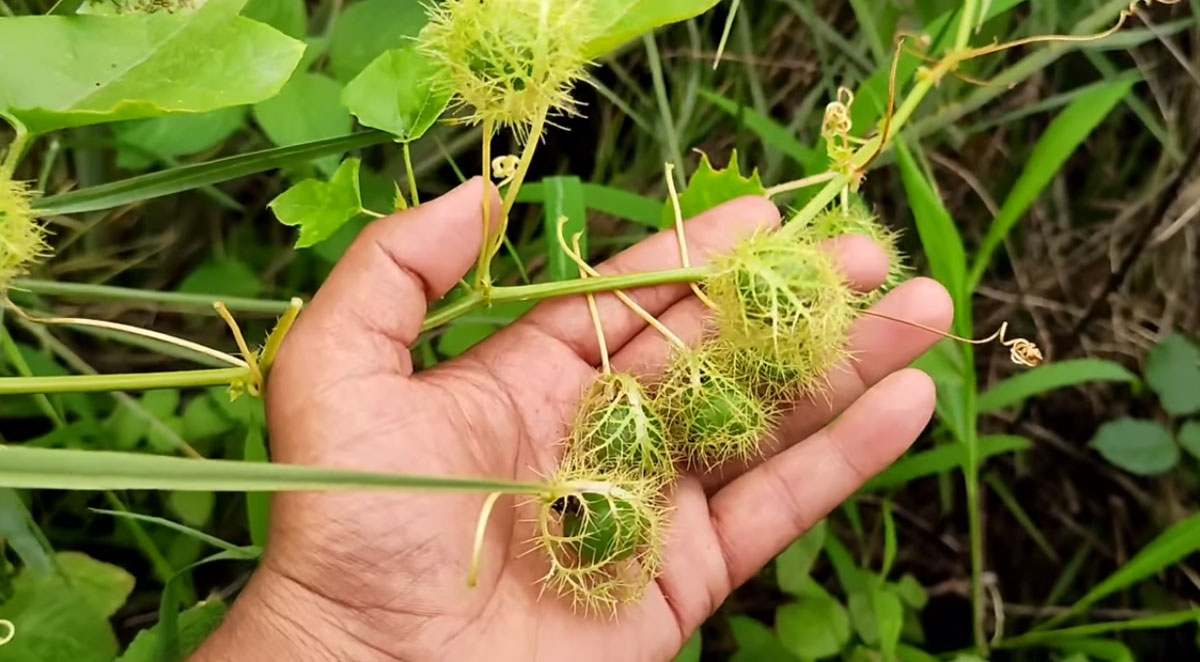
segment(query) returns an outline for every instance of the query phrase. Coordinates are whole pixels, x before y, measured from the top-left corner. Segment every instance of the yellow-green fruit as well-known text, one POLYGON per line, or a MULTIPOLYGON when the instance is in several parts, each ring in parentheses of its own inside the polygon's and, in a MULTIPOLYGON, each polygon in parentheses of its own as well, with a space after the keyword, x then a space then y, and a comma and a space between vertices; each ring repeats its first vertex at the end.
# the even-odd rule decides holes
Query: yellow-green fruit
POLYGON ((708 468, 736 459, 747 459, 756 455, 763 439, 769 432, 774 416, 773 405, 760 398, 748 386, 728 373, 729 366, 720 364, 720 358, 703 347, 694 352, 681 353, 669 370, 658 392, 656 401, 668 423, 671 441, 676 448, 676 454, 687 459, 694 466, 708 468))
POLYGON ((24 183, 0 178, 0 291, 4 290, 12 279, 25 273, 29 265, 45 256, 48 248, 45 239, 45 229, 34 217, 31 207, 29 193, 24 183))
POLYGON ((664 423, 652 406, 652 402, 637 379, 627 374, 602 374, 594 383, 585 397, 568 443, 567 455, 582 455, 584 464, 607 471, 615 469, 636 471, 643 475, 666 481, 674 476, 673 460, 667 443, 664 423))
POLYGON ((789 223, 782 232, 792 236, 818 242, 846 235, 857 234, 868 236, 878 245, 888 258, 889 270, 885 283, 866 297, 864 304, 871 304, 888 291, 908 279, 911 270, 907 263, 907 257, 898 249, 899 234, 883 225, 861 201, 854 201, 845 209, 840 205, 824 210, 806 224, 789 223))
POLYGON ((578 497, 567 497, 563 506, 563 533, 573 544, 582 562, 589 564, 598 564, 618 561, 630 558, 641 544, 646 543, 646 528, 634 505, 620 498, 594 493, 586 493, 578 497))
POLYGON ((441 83, 471 109, 468 121, 488 121, 524 133, 537 118, 548 111, 571 115, 577 105, 571 95, 571 88, 584 74, 586 45, 589 41, 590 3, 580 0, 449 0, 430 6, 430 19, 417 40, 421 50, 442 64, 447 74, 441 83))
POLYGON ((742 359, 761 357, 783 375, 794 376, 801 391, 816 388, 829 369, 846 358, 845 346, 862 297, 850 288, 831 257, 815 243, 784 234, 757 234, 741 242, 734 251, 715 260, 713 273, 705 282, 706 291, 715 304, 719 341, 729 347, 747 352, 742 359))

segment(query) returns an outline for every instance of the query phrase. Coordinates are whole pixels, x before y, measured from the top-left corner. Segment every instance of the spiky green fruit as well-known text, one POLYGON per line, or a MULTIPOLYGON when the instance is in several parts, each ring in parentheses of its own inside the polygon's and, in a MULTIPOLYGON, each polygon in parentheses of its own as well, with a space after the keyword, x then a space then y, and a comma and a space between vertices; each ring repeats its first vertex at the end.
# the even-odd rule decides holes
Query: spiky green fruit
POLYGON ((725 355, 710 352, 710 344, 693 351, 681 352, 668 370, 656 395, 656 405, 667 421, 671 441, 676 453, 694 466, 707 469, 732 460, 746 460, 756 455, 762 442, 770 432, 775 416, 773 405, 755 393, 744 383, 730 374, 730 366, 723 363, 725 355))
POLYGON ((419 48, 444 66, 446 75, 442 84, 470 109, 466 119, 471 122, 488 121, 524 134, 536 118, 547 113, 574 114, 577 104, 571 94, 572 87, 583 76, 587 61, 585 49, 590 37, 590 3, 580 0, 449 0, 431 7, 429 21, 418 37, 419 48))
POLYGON ((906 257, 898 247, 899 233, 883 225, 862 200, 854 200, 845 209, 841 205, 826 209, 807 223, 790 223, 782 230, 783 234, 818 242, 842 236, 854 234, 864 235, 872 239, 888 257, 889 270, 885 283, 867 296, 863 303, 867 305, 873 303, 884 294, 909 278, 911 270, 906 257))
POLYGON ((636 378, 626 374, 602 374, 592 385, 583 400, 568 442, 567 454, 582 455, 586 464, 602 470, 627 469, 668 482, 675 474, 673 460, 667 443, 664 423, 652 406, 652 401, 636 378))
POLYGON ((550 489, 541 504, 537 520, 538 530, 535 541, 545 554, 550 567, 543 579, 547 586, 568 597, 585 610, 611 615, 619 605, 638 601, 660 571, 667 506, 660 490, 661 482, 644 477, 635 471, 599 471, 578 461, 567 459, 550 484, 550 489))
POLYGON ((621 498, 589 493, 579 498, 573 497, 566 498, 563 507, 563 531, 565 536, 573 540, 581 560, 589 564, 596 564, 623 560, 631 557, 637 548, 645 542, 645 531, 636 508, 631 502, 621 498))
POLYGON ((0 178, 0 293, 4 290, 12 279, 27 272, 29 265, 45 257, 49 250, 45 240, 45 229, 34 216, 30 201, 30 194, 24 182, 0 178))
POLYGON ((730 253, 715 259, 713 273, 705 282, 705 289, 715 305, 719 341, 730 347, 746 352, 739 360, 751 360, 760 357, 796 383, 797 389, 808 390, 819 387, 827 371, 847 357, 845 348, 850 328, 863 297, 849 287, 832 258, 815 243, 785 234, 756 234, 744 240, 730 253))

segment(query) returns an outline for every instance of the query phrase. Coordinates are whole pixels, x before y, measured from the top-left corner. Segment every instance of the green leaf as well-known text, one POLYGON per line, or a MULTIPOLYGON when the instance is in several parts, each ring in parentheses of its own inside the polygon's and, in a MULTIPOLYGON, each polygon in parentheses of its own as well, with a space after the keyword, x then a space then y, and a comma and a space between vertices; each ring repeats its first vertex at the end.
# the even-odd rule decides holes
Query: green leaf
POLYGON ((1146 360, 1145 373, 1146 382, 1158 395, 1164 410, 1174 416, 1185 416, 1200 411, 1200 349, 1181 334, 1173 334, 1158 344, 1150 353, 1146 360))
POLYGON ((365 0, 351 4, 339 17, 333 31, 330 47, 330 69, 335 77, 344 82, 352 80, 370 63, 386 51, 410 45, 426 22, 426 16, 422 3, 415 0, 365 0))
POLYGON ((961 317, 967 309, 966 266, 966 255, 959 232, 938 194, 924 174, 906 145, 901 141, 896 143, 898 162, 909 204, 913 212, 918 233, 930 264, 932 275, 948 289, 955 303, 957 316, 961 317))
POLYGON ((890 590, 906 604, 914 609, 919 611, 923 609, 928 602, 928 593, 925 588, 916 578, 908 574, 904 574, 899 581, 888 585, 888 589, 890 590))
POLYGON ((303 39, 307 31, 307 12, 304 0, 248 0, 242 12, 244 17, 266 24, 291 37, 298 39, 303 39))
MULTIPOLYGON (((874 491, 901 486, 918 479, 957 469, 965 465, 966 459, 966 450, 961 443, 946 443, 929 450, 909 454, 905 456, 864 485, 862 491, 874 491)), ((1032 447, 1032 443, 1027 439, 1018 436, 995 435, 980 437, 978 441, 979 457, 981 464, 992 456, 1027 450, 1032 447)))
POLYGON ((452 95, 444 90, 444 86, 434 85, 438 78, 438 66, 412 44, 403 48, 386 51, 373 61, 356 77, 348 83, 341 97, 341 102, 363 125, 387 131, 395 136, 401 142, 409 142, 420 138, 444 112, 452 95))
MULTIPOLYGON (((765 196, 765 190, 755 169, 748 178, 741 175, 739 168, 736 149, 731 154, 729 163, 726 168, 718 170, 713 168, 707 156, 702 153, 700 165, 692 175, 685 190, 679 193, 679 201, 683 219, 687 220, 695 217, 726 202, 745 196, 765 196)), ((675 218, 673 205, 669 199, 663 205, 661 215, 661 227, 666 228, 673 227, 675 218)))
POLYGON ((90 16, 24 16, 0 20, 0 60, 6 64, 0 72, 0 114, 12 118, 38 134, 68 127, 186 112, 195 113, 258 102, 277 93, 302 56, 303 44, 259 23, 236 15, 247 0, 210 0, 197 10, 114 17, 90 16))
POLYGON ((701 632, 698 628, 692 634, 676 657, 674 658, 673 662, 699 662, 702 650, 702 645, 701 632))
POLYGON ((255 560, 261 557, 262 549, 254 546, 246 547, 241 547, 183 524, 168 519, 129 512, 101 509, 92 509, 94 512, 128 520, 150 523, 168 528, 196 541, 216 547, 225 553, 225 558, 244 560, 255 560))
POLYGON ((64 575, 39 574, 25 567, 13 581, 14 597, 0 606, 0 619, 12 621, 17 635, 2 648, 5 662, 40 662, 48 660, 69 660, 73 662, 110 662, 118 653, 118 644, 108 620, 125 602, 134 586, 134 577, 122 569, 96 560, 76 552, 63 552, 56 557, 64 575))
POLYGON ((569 248, 576 234, 580 234, 580 253, 587 260, 587 234, 586 209, 582 184, 578 177, 570 176, 544 178, 543 183, 546 192, 545 211, 545 235, 547 239, 547 254, 549 265, 550 279, 556 281, 575 279, 580 277, 580 270, 573 260, 568 257, 558 242, 558 224, 560 219, 566 219, 561 233, 569 248))
MULTIPOLYGON (((218 599, 211 599, 197 604, 179 614, 177 624, 180 653, 185 656, 189 655, 221 624, 228 607, 218 599)), ((139 633, 126 650, 115 662, 160 662, 157 654, 162 628, 161 623, 139 633)))
POLYGON ((976 255, 967 285, 971 290, 980 280, 993 254, 1011 230, 1085 139, 1132 89, 1134 80, 1113 80, 1078 97, 1059 114, 1047 129, 1024 162, 1022 173, 992 223, 976 255))
POLYGON ((112 127, 120 146, 117 153, 117 166, 131 169, 143 169, 152 164, 154 160, 168 160, 191 155, 211 149, 219 145, 244 125, 245 111, 244 107, 231 107, 200 114, 186 114, 136 120, 118 123, 112 127))
POLYGON ((1068 637, 1047 642, 1049 646, 1067 652, 1076 654, 1084 660, 1094 660, 1109 662, 1136 662, 1136 658, 1128 647, 1119 641, 1108 639, 1082 638, 1072 638, 1068 637))
MULTIPOLYGON (((589 209, 657 229, 661 228, 661 217, 662 203, 647 197, 605 185, 585 182, 583 186, 585 204, 589 209)), ((545 186, 540 181, 523 185, 517 196, 517 201, 525 203, 544 203, 546 199, 545 186)))
POLYGON ((35 211, 39 216, 75 214, 112 208, 169 195, 239 178, 245 176, 307 162, 325 155, 336 154, 389 141, 390 135, 379 131, 367 131, 288 147, 276 148, 153 173, 35 200, 35 211))
POLYGON ((236 425, 213 400, 211 395, 205 393, 200 396, 192 399, 184 409, 182 417, 184 431, 183 436, 190 439, 205 439, 218 436, 230 431, 236 425))
POLYGON ((809 580, 810 572, 825 544, 826 532, 826 521, 822 520, 800 538, 787 547, 776 559, 775 567, 777 582, 781 590, 793 594, 798 594, 809 580))
POLYGON ((1200 460, 1200 421, 1188 421, 1183 424, 1180 429, 1178 435, 1178 440, 1181 446, 1196 458, 1200 460))
POLYGON ((177 288, 178 292, 247 298, 257 298, 264 290, 257 273, 242 261, 231 258, 221 260, 210 261, 202 264, 189 274, 177 288))
POLYGON ((304 248, 312 246, 328 238, 344 224, 362 211, 358 174, 360 163, 359 159, 346 159, 327 182, 311 179, 300 182, 273 200, 269 206, 283 225, 300 227, 300 234, 294 248, 304 248))
MULTIPOLYGON (((270 513, 270 494, 263 492, 248 492, 246 496, 247 518, 252 543, 260 548, 265 548, 268 536, 270 513)), ((247 462, 269 463, 269 453, 264 435, 261 427, 256 424, 250 424, 243 445, 243 459, 247 462)))
POLYGON ((783 645, 773 631, 762 623, 750 617, 742 615, 733 615, 728 618, 729 627, 737 646, 737 651, 732 657, 730 662, 790 662, 796 659, 783 645))
POLYGON ((718 108, 734 117, 748 129, 758 135, 766 148, 778 150, 802 166, 805 174, 817 174, 826 168, 828 160, 824 152, 809 147, 798 140, 792 131, 769 117, 711 90, 701 88, 699 91, 702 96, 718 108))
POLYGON ((590 59, 597 58, 611 52, 627 42, 658 27, 697 16, 714 6, 720 0, 593 0, 592 5, 592 22, 588 27, 593 35, 585 50, 585 56, 590 59))
POLYGON ((181 393, 176 389, 163 389, 146 392, 141 398, 141 404, 148 412, 161 419, 165 419, 174 415, 180 405, 181 393))
MULTIPOLYGON (((283 147, 329 138, 344 134, 351 130, 353 121, 349 113, 339 101, 342 90, 341 84, 325 75, 298 72, 277 95, 254 106, 253 111, 254 118, 274 144, 283 147)), ((328 174, 336 169, 339 156, 331 155, 317 161, 318 166, 328 174)))
MULTIPOLYGON (((52 558, 54 551, 18 494, 12 489, 0 488, 0 537, 32 571, 45 574, 55 570, 52 558)), ((0 568, 0 575, 4 570, 0 568)))
POLYGON ((814 660, 836 656, 850 640, 850 620, 845 608, 831 596, 818 587, 793 603, 783 605, 776 612, 776 629, 783 644, 792 653, 805 660, 814 660))
POLYGON ((0 486, 20 488, 86 490, 131 489, 217 491, 221 492, 284 491, 406 490, 413 491, 493 492, 532 494, 544 490, 543 485, 486 478, 454 478, 376 473, 280 464, 218 460, 196 461, 188 458, 120 452, 53 449, 7 445, 0 445, 0 486))
POLYGON ((1049 363, 1018 374, 995 385, 979 397, 978 408, 981 413, 995 412, 1008 407, 1022 404, 1026 399, 1054 390, 1099 381, 1136 383, 1138 377, 1116 362, 1093 359, 1078 359, 1049 363))
POLYGON ((850 595, 848 601, 849 613, 855 630, 863 641, 872 647, 878 647, 888 655, 894 655, 903 626, 904 610, 899 598, 891 592, 881 590, 876 585, 865 592, 855 592, 850 595))
POLYGON ((1168 430, 1156 422, 1125 417, 1105 424, 1098 431, 1090 443, 1109 462, 1131 473, 1148 476, 1164 473, 1175 467, 1179 460, 1179 450, 1168 430))
POLYGON ((195 491, 197 492, 171 492, 168 496, 168 503, 172 511, 186 524, 195 528, 200 528, 206 525, 210 519, 215 505, 215 494, 211 492, 195 491))
POLYGON ((1046 630, 1036 631, 1010 638, 1005 640, 1006 647, 1019 647, 1053 645, 1055 642, 1093 636, 1113 632, 1139 630, 1167 629, 1200 622, 1200 608, 1186 611, 1171 612, 1126 620, 1098 622, 1055 630, 1046 630))

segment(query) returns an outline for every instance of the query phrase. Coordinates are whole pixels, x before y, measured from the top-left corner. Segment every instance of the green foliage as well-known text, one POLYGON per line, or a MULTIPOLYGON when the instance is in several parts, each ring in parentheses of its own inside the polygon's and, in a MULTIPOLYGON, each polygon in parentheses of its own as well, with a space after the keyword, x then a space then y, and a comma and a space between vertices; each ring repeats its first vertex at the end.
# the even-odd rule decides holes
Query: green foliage
POLYGON ((807 584, 812 569, 825 543, 826 529, 826 522, 822 520, 799 539, 794 542, 777 557, 775 562, 776 580, 781 590, 794 594, 799 594, 807 584))
MULTIPOLYGON (((349 113, 338 101, 343 87, 336 81, 324 75, 298 72, 276 95, 255 105, 253 109, 254 118, 275 145, 285 147, 336 137, 347 133, 352 129, 353 121, 349 113), (297 112, 297 108, 303 108, 305 112, 297 112)), ((315 161, 327 175, 331 173, 338 167, 338 156, 332 155, 315 161)))
POLYGON ((14 662, 39 662, 45 660, 70 660, 74 662, 110 662, 118 653, 118 644, 108 620, 125 602, 134 587, 134 577, 119 567, 97 561, 80 553, 64 552, 57 555, 57 563, 63 575, 39 573, 28 568, 21 571, 13 581, 14 596, 0 606, 0 619, 12 621, 18 635, 3 648, 4 660, 14 662))
POLYGON ((1122 418, 1102 425, 1091 442, 1092 446, 1110 462, 1128 471, 1142 475, 1156 475, 1171 470, 1179 461, 1179 451, 1170 432, 1158 423, 1130 418, 1122 418))
POLYGON ((1178 440, 1183 449, 1187 451, 1196 459, 1200 459, 1200 421, 1188 421, 1182 425, 1178 434, 1178 440))
MULTIPOLYGON (((718 170, 713 168, 706 154, 702 154, 700 163, 692 175, 686 188, 679 195, 679 203, 683 220, 691 219, 726 202, 745 196, 764 196, 765 190, 755 169, 748 178, 742 175, 738 166, 737 151, 731 153, 727 167, 718 170)), ((661 226, 665 228, 672 227, 675 221, 674 204, 669 200, 663 204, 661 216, 661 226)))
POLYGON ((289 36, 298 39, 303 39, 307 31, 307 12, 304 0, 248 0, 242 12, 242 16, 268 25, 289 36))
MULTIPOLYGON (((222 621, 227 610, 227 605, 218 599, 210 599, 201 602, 181 612, 178 618, 178 635, 181 655, 190 655, 222 621)), ((158 652, 164 626, 160 623, 139 633, 116 662, 159 662, 158 652)))
POLYGON ((296 249, 310 247, 331 237, 344 223, 363 212, 358 178, 360 163, 359 159, 349 159, 341 164, 327 182, 311 179, 300 182, 271 202, 270 207, 284 225, 300 227, 300 234, 295 245, 296 249))
POLYGON ((215 148, 243 127, 245 122, 245 109, 241 107, 231 107, 200 114, 175 115, 116 123, 112 128, 121 146, 117 156, 117 165, 131 170, 143 170, 158 162, 170 162, 177 158, 193 155, 215 148))
POLYGON ((238 15, 246 0, 211 0, 195 11, 116 17, 82 16, 37 16, 10 18, 0 21, 0 59, 7 64, 0 72, 0 113, 37 134, 73 126, 177 113, 199 113, 235 105, 253 103, 274 95, 299 61, 304 45, 270 28, 238 15), (239 52, 238 58, 221 67, 196 66, 200 63, 222 58, 224 52, 239 52))
POLYGON ((719 0, 595 0, 592 4, 589 31, 592 36, 583 55, 589 59, 600 57, 616 49, 627 42, 658 27, 690 18, 706 11, 716 4, 719 0))
MULTIPOLYGON (((54 551, 16 491, 8 488, 0 488, 0 536, 32 572, 43 574, 56 572, 52 558, 54 551)), ((0 574, 4 574, 1 567, 0 574)))
POLYGON ((450 100, 450 94, 435 84, 439 71, 436 64, 412 45, 386 51, 370 63, 361 73, 348 83, 340 100, 363 125, 387 131, 403 142, 410 142, 421 137, 444 111, 450 100))
POLYGON ((338 18, 331 38, 329 50, 330 68, 335 78, 346 83, 356 77, 374 60, 389 50, 403 48, 410 45, 426 22, 426 13, 421 3, 414 0, 364 0, 350 4, 338 18))
POLYGON ((559 235, 558 225, 561 219, 565 219, 562 229, 562 236, 572 251, 574 236, 579 235, 581 257, 587 260, 587 220, 583 186, 578 177, 548 177, 542 182, 545 189, 545 235, 548 239, 547 255, 550 279, 559 281, 581 277, 579 267, 565 252, 557 239, 559 235))
POLYGON ((780 640, 786 649, 803 660, 815 660, 828 658, 838 654, 849 643, 851 631, 850 618, 846 609, 816 583, 810 581, 802 589, 801 593, 794 601, 779 607, 776 613, 776 627, 780 640))
POLYGON ((1057 116, 1039 140, 1026 163, 1021 176, 1010 192, 1000 211, 991 224, 971 270, 969 283, 972 288, 978 283, 995 250, 1077 148, 1112 110, 1132 90, 1133 82, 1128 80, 1117 80, 1081 95, 1057 116))
POLYGON ((674 659, 673 662, 699 662, 701 658, 702 646, 702 641, 699 629, 698 630, 689 638, 680 652, 674 659))
POLYGON ((1160 402, 1165 410, 1173 416, 1183 416, 1200 412, 1200 349, 1182 335, 1174 334, 1159 343, 1147 357, 1145 368, 1146 383, 1158 394, 1160 402))
POLYGON ((997 384, 980 396, 978 405, 980 413, 988 413, 1023 404, 1028 399, 1057 389, 1103 381, 1137 383, 1139 378, 1118 364, 1110 361, 1090 359, 1079 359, 1049 363, 1015 375, 997 384))

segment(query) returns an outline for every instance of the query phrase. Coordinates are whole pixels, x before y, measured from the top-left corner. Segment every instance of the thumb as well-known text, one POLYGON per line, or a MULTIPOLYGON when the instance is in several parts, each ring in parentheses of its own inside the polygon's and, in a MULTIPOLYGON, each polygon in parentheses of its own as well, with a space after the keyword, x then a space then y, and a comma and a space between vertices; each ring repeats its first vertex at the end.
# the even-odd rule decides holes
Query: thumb
MULTIPOLYGON (((406 374, 412 372, 408 348, 419 335, 429 302, 436 301, 445 295, 475 263, 480 249, 482 232, 482 178, 475 177, 433 201, 374 222, 361 233, 328 277, 295 327, 283 349, 286 354, 300 353, 309 368, 335 369, 340 375, 366 365, 373 371, 394 370, 406 374)), ((494 188, 490 188, 492 201, 491 222, 499 218, 499 207, 494 188)))

